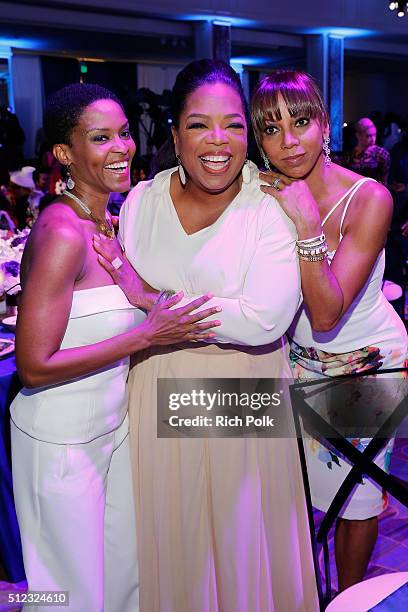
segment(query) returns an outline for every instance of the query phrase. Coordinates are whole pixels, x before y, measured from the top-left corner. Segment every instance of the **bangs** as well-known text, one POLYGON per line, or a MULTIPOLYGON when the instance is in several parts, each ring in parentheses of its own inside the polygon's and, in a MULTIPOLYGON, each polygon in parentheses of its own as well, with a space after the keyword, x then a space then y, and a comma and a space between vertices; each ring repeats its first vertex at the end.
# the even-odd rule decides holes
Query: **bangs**
POLYGON ((281 121, 282 117, 278 101, 281 95, 291 117, 303 116, 309 118, 317 119, 321 124, 328 123, 328 117, 322 97, 316 84, 308 74, 291 71, 278 71, 262 79, 255 91, 251 106, 251 118, 256 138, 259 144, 264 128, 271 122, 281 121))

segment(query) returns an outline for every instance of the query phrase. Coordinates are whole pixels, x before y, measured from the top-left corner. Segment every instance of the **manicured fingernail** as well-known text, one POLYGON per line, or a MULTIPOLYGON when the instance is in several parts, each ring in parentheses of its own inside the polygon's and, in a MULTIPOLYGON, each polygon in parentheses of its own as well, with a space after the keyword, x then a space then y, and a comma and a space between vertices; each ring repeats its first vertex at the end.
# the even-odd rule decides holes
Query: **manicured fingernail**
POLYGON ((100 239, 105 240, 107 239, 105 235, 100 233, 99 235, 100 239))
POLYGON ((218 306, 215 308, 216 313, 217 312, 221 312, 222 311, 222 307, 218 306))
POLYGON ((209 300, 210 299, 214 297, 214 294, 210 293, 207 293, 206 296, 209 300))
POLYGON ((222 324, 221 321, 218 320, 214 322, 216 326, 220 326, 222 324))

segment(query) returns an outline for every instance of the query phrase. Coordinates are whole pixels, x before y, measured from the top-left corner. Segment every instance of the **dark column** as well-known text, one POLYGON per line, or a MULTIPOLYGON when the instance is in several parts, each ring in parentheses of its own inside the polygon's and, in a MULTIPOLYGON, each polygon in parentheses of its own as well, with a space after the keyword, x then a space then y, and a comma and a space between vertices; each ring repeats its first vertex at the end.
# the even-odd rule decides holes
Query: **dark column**
POLYGON ((333 151, 341 151, 343 146, 342 138, 343 122, 343 102, 344 80, 344 41, 343 37, 333 36, 329 36, 329 108, 331 128, 331 147, 333 151))
POLYGON ((219 59, 229 63, 231 56, 231 27, 228 22, 218 21, 211 22, 207 21, 198 22, 194 25, 195 29, 195 55, 196 59, 201 59, 205 58, 214 59, 219 59))
POLYGON ((342 148, 343 104, 344 70, 344 41, 343 37, 329 34, 315 35, 308 36, 306 40, 307 60, 307 71, 315 78, 322 90, 324 99, 329 111, 331 134, 331 149, 339 152, 342 148))

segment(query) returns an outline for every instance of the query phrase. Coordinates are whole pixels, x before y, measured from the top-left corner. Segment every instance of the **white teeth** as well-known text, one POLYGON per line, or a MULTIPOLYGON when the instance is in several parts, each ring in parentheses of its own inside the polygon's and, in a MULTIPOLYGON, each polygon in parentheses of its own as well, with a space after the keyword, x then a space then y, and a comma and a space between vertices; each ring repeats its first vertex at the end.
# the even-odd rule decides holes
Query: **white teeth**
POLYGON ((127 169, 128 165, 128 162, 126 161, 124 162, 119 162, 110 164, 106 166, 105 167, 105 168, 110 169, 118 169, 122 170, 127 169))
POLYGON ((207 156, 205 157, 201 157, 202 161, 207 162, 220 163, 224 163, 230 160, 230 156, 207 156))

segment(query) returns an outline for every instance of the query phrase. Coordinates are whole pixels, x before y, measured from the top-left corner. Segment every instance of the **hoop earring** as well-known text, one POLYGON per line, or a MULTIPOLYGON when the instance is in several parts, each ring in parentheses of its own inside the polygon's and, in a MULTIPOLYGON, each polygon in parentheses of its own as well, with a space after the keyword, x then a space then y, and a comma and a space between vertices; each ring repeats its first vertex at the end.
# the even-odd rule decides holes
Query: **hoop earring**
POLYGON ((247 156, 241 171, 242 176, 242 180, 244 184, 249 184, 251 180, 251 171, 249 165, 249 160, 247 156))
POLYGON ((264 152, 265 151, 261 151, 261 155, 265 166, 266 170, 270 171, 271 169, 270 163, 268 158, 264 152))
POLYGON ((330 141, 330 137, 326 136, 323 141, 324 162, 325 166, 328 167, 331 165, 332 161, 330 155, 331 152, 329 146, 330 141))
POLYGON ((66 185, 69 190, 72 190, 75 186, 75 182, 72 177, 69 168, 69 166, 67 166, 66 169, 66 174, 67 178, 66 185))
POLYGON ((186 176, 184 168, 183 168, 181 159, 179 155, 176 155, 176 157, 178 165, 178 170, 180 181, 183 187, 186 185, 186 176))

